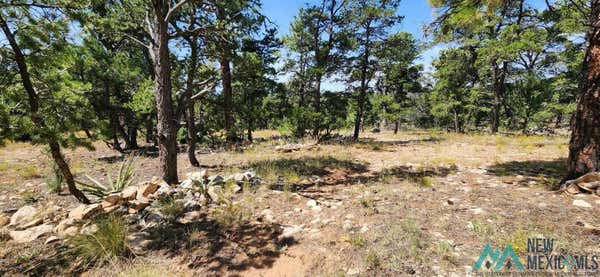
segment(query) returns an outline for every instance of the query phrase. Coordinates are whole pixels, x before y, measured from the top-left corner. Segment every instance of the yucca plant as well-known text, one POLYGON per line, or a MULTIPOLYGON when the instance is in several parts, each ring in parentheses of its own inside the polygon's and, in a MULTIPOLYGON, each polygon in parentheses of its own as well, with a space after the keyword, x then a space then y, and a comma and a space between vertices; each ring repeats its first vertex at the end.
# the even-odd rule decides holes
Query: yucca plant
POLYGON ((110 173, 107 176, 108 183, 104 184, 92 177, 87 175, 85 175, 90 182, 77 181, 78 186, 80 190, 87 194, 102 198, 106 196, 111 193, 116 192, 122 191, 125 187, 129 186, 133 183, 135 172, 135 165, 136 157, 131 157, 122 162, 119 169, 116 180, 113 181, 110 173))

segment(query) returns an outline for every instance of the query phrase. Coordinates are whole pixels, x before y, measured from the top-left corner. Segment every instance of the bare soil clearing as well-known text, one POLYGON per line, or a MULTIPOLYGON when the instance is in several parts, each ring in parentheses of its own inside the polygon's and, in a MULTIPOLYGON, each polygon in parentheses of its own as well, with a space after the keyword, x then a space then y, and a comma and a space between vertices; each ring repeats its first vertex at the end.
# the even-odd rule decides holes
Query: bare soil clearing
MULTIPOLYGON (((600 197, 588 194, 573 196, 551 190, 562 176, 567 149, 567 137, 558 137, 463 135, 429 132, 406 132, 395 135, 390 133, 370 134, 358 143, 334 142, 318 145, 306 142, 297 151, 282 152, 275 149, 286 142, 270 139, 232 151, 213 151, 198 155, 200 163, 212 172, 224 174, 251 167, 266 181, 261 187, 243 190, 235 199, 249 216, 243 224, 222 228, 215 223, 208 210, 196 225, 176 225, 156 232, 173 232, 171 237, 158 236, 153 250, 128 262, 118 262, 83 272, 88 276, 139 276, 143 274, 182 276, 400 276, 404 275, 427 276, 474 276, 471 268, 486 241, 498 248, 510 242, 518 253, 526 253, 527 238, 541 236, 557 239, 559 249, 575 253, 598 252, 599 234, 588 226, 600 226, 600 219, 594 215, 600 211, 600 197), (573 205, 574 200, 584 200, 590 207, 573 205)), ((49 194, 44 184, 48 159, 40 155, 40 148, 18 143, 1 149, 0 208, 7 212, 35 200, 34 206, 52 202, 64 208, 76 206, 73 196, 49 194), (31 165, 37 165, 37 175, 23 169, 31 165)), ((7 275, 17 275, 33 265, 48 262, 51 250, 57 246, 40 243, 16 244, 9 240, 2 243, 0 266, 7 275)), ((100 178, 118 166, 119 154, 98 143, 96 152, 79 149, 66 154, 80 179, 85 173, 100 178)), ((149 180, 156 172, 159 164, 149 151, 138 160, 138 180, 149 180)), ((198 170, 189 166, 184 153, 178 157, 180 174, 198 170)))

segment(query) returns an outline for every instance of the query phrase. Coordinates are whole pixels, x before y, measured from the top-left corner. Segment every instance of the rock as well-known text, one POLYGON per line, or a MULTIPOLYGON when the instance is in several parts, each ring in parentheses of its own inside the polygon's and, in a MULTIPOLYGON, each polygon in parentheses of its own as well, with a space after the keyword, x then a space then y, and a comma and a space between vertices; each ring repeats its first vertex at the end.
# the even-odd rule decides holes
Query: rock
POLYGON ((308 200, 306 204, 307 206, 312 208, 313 207, 317 206, 317 204, 316 200, 312 199, 308 200))
POLYGON ((137 186, 131 186, 124 188, 121 193, 122 193, 122 198, 127 201, 136 199, 137 194, 138 190, 137 186))
POLYGON ((360 270, 357 268, 351 268, 349 269, 348 269, 346 273, 347 273, 348 276, 356 276, 360 274, 360 270))
MULTIPOLYGON (((112 193, 104 198, 102 202, 106 202, 110 204, 109 206, 121 204, 119 203, 123 200, 122 193, 112 193)), ((103 206, 104 208, 104 205, 103 206)))
POLYGON ((282 233, 279 237, 282 238, 290 238, 294 235, 302 231, 303 231, 303 225, 290 225, 292 226, 288 226, 284 227, 282 233))
POLYGON ((151 245, 152 241, 148 239, 149 234, 145 232, 137 232, 131 234, 127 236, 127 240, 129 245, 135 254, 143 254, 150 245, 151 245))
POLYGON ((112 205, 111 203, 104 201, 99 205, 101 205, 103 213, 110 213, 120 208, 120 206, 118 205, 112 205))
POLYGON ((48 224, 44 224, 46 225, 41 225, 24 230, 20 231, 10 231, 9 236, 17 243, 25 243, 33 241, 43 235, 51 232, 54 226, 48 224))
POLYGON ((322 211, 322 207, 320 206, 313 206, 312 208, 311 206, 311 210, 316 213, 318 213, 322 211))
POLYGON ((162 197, 171 195, 175 193, 175 191, 172 187, 168 185, 163 185, 165 186, 160 186, 156 192, 154 194, 154 198, 156 198, 157 199, 162 197))
POLYGON ((75 224, 75 220, 71 218, 67 218, 63 220, 59 222, 59 223, 52 231, 59 234, 64 232, 67 228, 72 226, 75 224))
POLYGON ((60 239, 59 237, 55 236, 51 236, 47 238, 45 242, 45 244, 48 244, 59 241, 60 239))
POLYGON ((25 229, 42 224, 43 222, 43 218, 39 217, 21 226, 20 225, 20 229, 25 229))
POLYGON ((276 222, 275 221, 274 216, 272 210, 268 209, 264 209, 266 210, 261 211, 261 215, 265 222, 272 223, 276 222))
POLYGON ((223 195, 223 192, 221 187, 219 186, 209 186, 207 192, 210 197, 213 201, 218 201, 221 195, 223 195))
POLYGON ((61 233, 58 234, 62 236, 62 237, 73 236, 77 235, 79 232, 79 228, 76 226, 71 226, 67 228, 61 233))
POLYGON ((248 181, 248 180, 244 174, 242 173, 237 173, 233 175, 233 178, 235 182, 239 184, 240 183, 244 183, 242 182, 248 181))
POLYGON ((581 192, 580 189, 580 187, 576 184, 570 184, 566 187, 565 191, 570 194, 577 194, 581 192))
POLYGON ((485 212, 482 208, 476 207, 477 208, 473 208, 472 207, 471 212, 476 215, 481 214, 485 212))
POLYGON ((88 224, 90 225, 83 226, 80 231, 80 234, 87 235, 91 235, 97 232, 98 230, 98 226, 95 224, 88 224))
POLYGON ((192 211, 199 210, 201 207, 202 206, 200 201, 196 199, 190 198, 184 200, 184 210, 188 211, 192 211))
POLYGON ((237 193, 241 191, 242 189, 239 185, 235 184, 234 184, 230 187, 230 191, 233 193, 237 193))
POLYGON ((584 200, 580 199, 575 199, 572 204, 575 206, 581 207, 584 208, 592 208, 592 205, 584 200))
POLYGON ((449 205, 453 205, 457 203, 458 203, 458 199, 454 198, 449 198, 448 200, 447 198, 447 202, 449 205))
POLYGON ((349 231, 353 229, 354 228, 354 224, 349 220, 345 220, 343 223, 342 227, 345 231, 349 231))
POLYGON ((360 233, 364 233, 368 232, 369 229, 367 225, 363 225, 360 230, 360 233))
POLYGON ((144 209, 151 204, 150 200, 146 198, 136 198, 138 199, 129 202, 129 213, 131 214, 136 213, 144 209))
POLYGON ((6 225, 10 223, 10 218, 4 214, 2 213, 0 213, 0 227, 6 226, 6 225))
POLYGON ((31 222, 35 220, 38 215, 38 211, 35 207, 28 205, 22 207, 15 212, 11 217, 9 226, 14 226, 18 228, 31 222))
POLYGON ((139 185, 138 186, 137 194, 136 198, 147 197, 157 191, 160 185, 157 179, 153 179, 152 181, 143 183, 139 185))
POLYGON ((215 176, 212 176, 208 178, 210 184, 211 182, 214 185, 221 183, 225 182, 224 181, 224 178, 222 176, 218 175, 213 175, 215 176))
POLYGON ((165 222, 164 216, 160 213, 156 212, 150 212, 143 220, 143 224, 142 224, 144 228, 149 228, 154 227, 165 222))
POLYGON ((187 179, 183 181, 182 181, 180 185, 181 188, 187 190, 193 190, 194 188, 195 181, 191 179, 187 179))
POLYGON ((97 203, 93 204, 87 205, 86 204, 82 204, 69 212, 69 218, 71 218, 77 221, 88 219, 94 216, 98 213, 102 211, 102 207, 97 203))
POLYGON ((208 174, 207 170, 203 170, 199 171, 190 173, 187 174, 187 178, 190 179, 200 181, 204 180, 208 178, 208 174))
POLYGON ((198 220, 201 216, 201 213, 198 211, 192 211, 184 214, 181 218, 177 219, 177 223, 178 222, 182 224, 188 224, 198 220))

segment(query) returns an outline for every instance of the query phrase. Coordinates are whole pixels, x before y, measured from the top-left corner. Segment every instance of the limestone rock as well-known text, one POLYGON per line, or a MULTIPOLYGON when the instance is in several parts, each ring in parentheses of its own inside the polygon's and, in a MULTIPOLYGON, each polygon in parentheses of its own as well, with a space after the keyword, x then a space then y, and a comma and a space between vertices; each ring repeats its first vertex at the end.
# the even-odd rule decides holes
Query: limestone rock
POLYGON ((79 221, 91 218, 97 214, 102 211, 102 207, 97 203, 93 204, 89 205, 83 204, 77 207, 69 212, 69 218, 79 221))
POLYGON ((98 231, 98 226, 95 224, 88 224, 90 225, 83 226, 80 231, 80 234, 89 235, 93 234, 98 231))
POLYGON ((160 185, 159 184, 158 180, 153 180, 150 182, 146 182, 139 185, 138 186, 137 194, 137 198, 143 197, 147 197, 151 194, 157 191, 160 185))
POLYGON ((150 200, 146 198, 139 198, 135 200, 129 202, 129 213, 136 213, 142 210, 151 204, 150 200))
POLYGON ((592 205, 584 200, 580 199, 575 199, 572 204, 575 206, 581 207, 584 208, 592 208, 592 205))
POLYGON ((124 188, 122 192, 122 198, 125 200, 132 200, 136 199, 138 188, 137 186, 130 186, 125 188, 124 188))
POLYGON ((43 235, 51 232, 54 226, 48 224, 44 224, 46 225, 41 225, 24 230, 20 231, 10 231, 9 236, 17 243, 25 243, 33 241, 43 235))
POLYGON ((74 236, 78 234, 79 232, 79 228, 76 226, 71 226, 67 228, 62 232, 58 234, 61 236, 64 237, 70 236, 74 236))
POLYGON ((208 174, 207 170, 202 170, 200 171, 188 173, 186 177, 189 179, 200 181, 204 180, 208 178, 208 174))
POLYGON ((303 225, 290 225, 292 226, 287 226, 283 228, 282 235, 281 233, 280 238, 290 238, 294 236, 296 234, 302 231, 303 231, 303 225))
POLYGON ((35 220, 38 214, 38 210, 34 207, 29 205, 22 207, 15 212, 11 217, 9 226, 21 227, 22 226, 31 222, 35 220))
POLYGON ((104 198, 103 201, 104 202, 110 203, 112 205, 118 205, 123 200, 122 193, 112 193, 104 198))
POLYGON ((0 214, 0 227, 6 226, 6 225, 10 223, 10 219, 5 214, 1 213, 0 214))
POLYGON ((55 236, 51 236, 47 238, 45 242, 45 244, 48 244, 59 241, 60 239, 59 237, 55 236))
POLYGON ((182 224, 188 224, 198 220, 201 216, 201 213, 198 211, 192 211, 184 214, 182 218, 177 219, 178 222, 182 224))

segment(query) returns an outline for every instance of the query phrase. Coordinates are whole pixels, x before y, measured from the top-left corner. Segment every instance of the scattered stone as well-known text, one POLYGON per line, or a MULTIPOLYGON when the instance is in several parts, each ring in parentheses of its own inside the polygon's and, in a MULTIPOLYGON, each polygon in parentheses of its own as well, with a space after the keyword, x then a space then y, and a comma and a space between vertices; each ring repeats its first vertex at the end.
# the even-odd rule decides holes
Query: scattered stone
POLYGON ((185 179, 180 185, 181 188, 187 190, 193 190, 194 188, 194 184, 196 182, 192 179, 185 179))
POLYGON ((90 225, 83 226, 80 231, 80 234, 86 235, 90 235, 96 233, 98 230, 98 226, 95 224, 88 224, 90 225))
POLYGON ((220 186, 216 186, 212 185, 214 186, 209 186, 207 192, 210 197, 213 201, 217 201, 223 193, 222 189, 220 186))
POLYGON ((233 193, 237 193, 241 191, 242 189, 239 185, 235 184, 234 184, 230 187, 230 191, 233 193))
POLYGON ((292 226, 287 226, 283 228, 282 235, 281 233, 280 238, 290 238, 294 236, 296 234, 302 231, 303 231, 303 225, 290 225, 292 226))
POLYGON ((136 213, 144 209, 151 204, 150 200, 146 198, 139 198, 135 200, 129 202, 129 211, 127 211, 131 214, 136 213))
POLYGON ((448 200, 447 198, 447 202, 449 205, 453 205, 457 203, 458 203, 458 199, 456 198, 449 198, 448 200))
POLYGON ((482 208, 476 207, 478 208, 473 208, 472 207, 471 212, 476 215, 481 214, 485 212, 482 208))
POLYGON ((59 237, 55 236, 51 236, 47 238, 45 242, 45 244, 48 244, 59 241, 60 239, 59 237))
POLYGON ((132 200, 136 199, 137 194, 138 190, 137 186, 131 186, 124 188, 122 192, 122 198, 125 200, 132 200))
POLYGON ((106 202, 111 204, 112 205, 118 205, 123 200, 122 193, 114 193, 110 194, 103 199, 103 202, 106 202))
POLYGON ((345 231, 349 231, 353 229, 354 229, 354 224, 349 220, 345 220, 343 223, 342 227, 345 231))
POLYGON ((163 185, 165 186, 160 186, 158 189, 154 194, 155 197, 153 198, 160 198, 166 196, 172 195, 175 191, 172 187, 168 185, 163 185))
POLYGON ((67 218, 63 220, 59 222, 59 223, 53 230, 53 232, 58 233, 62 233, 69 227, 74 225, 75 224, 75 220, 72 218, 67 218))
POLYGON ((20 225, 20 229, 25 229, 42 224, 43 222, 43 218, 39 217, 21 226, 20 225))
POLYGON ((76 226, 71 226, 67 228, 61 233, 58 234, 63 237, 74 236, 78 234, 79 232, 79 228, 76 226))
POLYGON ((143 183, 139 185, 138 186, 137 194, 136 198, 147 197, 151 194, 157 191, 160 185, 158 179, 154 178, 152 181, 143 183))
POLYGON ((25 243, 33 241, 43 235, 51 232, 54 227, 49 224, 45 224, 30 228, 26 230, 18 231, 10 231, 9 236, 17 243, 25 243))
POLYGON ((177 219, 178 222, 182 224, 188 224, 198 220, 201 216, 201 213, 198 211, 192 211, 184 214, 182 218, 177 219))
POLYGON ((9 226, 14 226, 18 228, 19 228, 35 220, 36 220, 36 216, 38 215, 38 211, 35 207, 28 205, 22 207, 15 212, 11 217, 9 226))
POLYGON ((580 199, 575 199, 572 204, 575 206, 581 207, 584 208, 592 208, 592 205, 584 200, 580 199))
POLYGON ((225 182, 224 181, 224 178, 220 175, 215 175, 208 178, 209 182, 210 183, 214 185, 225 182))
POLYGON ((204 180, 208 178, 208 174, 207 170, 203 170, 195 172, 189 173, 188 172, 187 177, 188 179, 197 180, 199 181, 204 180))
POLYGON ((147 214, 147 215, 143 220, 143 224, 142 224, 144 228, 149 228, 154 227, 164 222, 165 221, 164 217, 161 213, 155 212, 151 212, 147 214))
POLYGON ((275 221, 274 216, 272 210, 268 209, 266 209, 261 212, 261 216, 263 217, 264 221, 270 223, 274 223, 275 221))
POLYGON ((97 203, 93 204, 87 205, 86 204, 82 204, 69 212, 69 218, 79 221, 83 220, 88 219, 94 216, 98 213, 102 211, 102 207, 97 203))
POLYGON ((0 214, 0 227, 6 226, 6 225, 10 223, 10 219, 5 214, 1 213, 0 214))
POLYGON ((359 231, 361 233, 365 233, 369 231, 369 227, 367 225, 363 225, 359 231))
POLYGON ((347 273, 348 276, 358 276, 360 273, 360 269, 358 268, 351 268, 349 269, 348 269, 346 273, 347 273))
POLYGON ((312 199, 308 200, 306 204, 307 206, 312 208, 313 207, 317 206, 317 204, 316 200, 312 199))
POLYGON ((127 236, 128 243, 135 254, 143 254, 153 241, 148 239, 149 234, 145 232, 137 232, 127 236))

